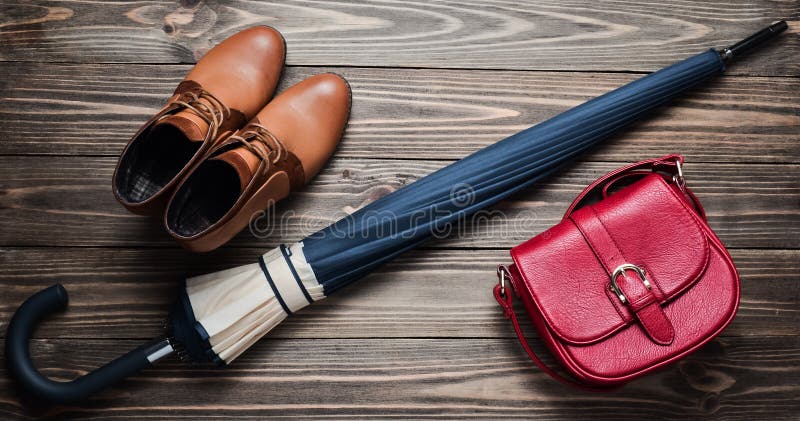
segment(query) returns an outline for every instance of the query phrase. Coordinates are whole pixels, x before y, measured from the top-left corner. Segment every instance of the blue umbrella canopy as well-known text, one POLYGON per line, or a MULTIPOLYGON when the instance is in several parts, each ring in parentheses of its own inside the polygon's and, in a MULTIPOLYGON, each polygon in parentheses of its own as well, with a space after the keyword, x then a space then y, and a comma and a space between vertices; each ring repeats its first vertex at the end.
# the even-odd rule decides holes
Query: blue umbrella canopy
POLYGON ((717 51, 709 50, 628 84, 482 149, 362 208, 353 214, 302 240, 305 257, 327 295, 359 278, 381 264, 426 240, 434 233, 445 229, 445 225, 455 223, 541 180, 560 167, 652 109, 661 105, 690 88, 701 84, 724 70, 723 60, 717 51))
POLYGON ((49 401, 69 403, 79 400, 122 378, 127 376, 178 350, 193 361, 214 361, 223 365, 231 362, 289 315, 357 280, 379 266, 469 216, 543 179, 590 148, 653 109, 722 72, 726 62, 788 28, 783 20, 722 51, 709 50, 646 76, 478 151, 366 206, 348 216, 292 245, 282 245, 260 257, 257 263, 188 279, 182 295, 171 312, 169 337, 139 348, 72 382, 53 382, 38 373, 30 360, 27 342, 36 323, 44 314, 67 305, 66 291, 59 284, 33 295, 18 309, 9 326, 6 344, 9 370, 30 393, 49 401))

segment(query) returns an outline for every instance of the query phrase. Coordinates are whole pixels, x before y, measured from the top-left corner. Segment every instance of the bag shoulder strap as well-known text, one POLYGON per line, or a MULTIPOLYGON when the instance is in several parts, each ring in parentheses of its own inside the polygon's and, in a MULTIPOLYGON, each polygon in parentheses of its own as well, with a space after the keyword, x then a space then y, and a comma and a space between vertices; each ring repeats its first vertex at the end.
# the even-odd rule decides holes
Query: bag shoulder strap
POLYGON ((532 361, 544 372, 554 379, 565 385, 587 391, 612 391, 618 389, 618 386, 605 387, 588 385, 561 375, 541 361, 530 346, 522 331, 516 314, 513 309, 513 288, 498 283, 494 288, 494 295, 497 301, 504 310, 505 317, 511 321, 517 337, 523 348, 532 361))

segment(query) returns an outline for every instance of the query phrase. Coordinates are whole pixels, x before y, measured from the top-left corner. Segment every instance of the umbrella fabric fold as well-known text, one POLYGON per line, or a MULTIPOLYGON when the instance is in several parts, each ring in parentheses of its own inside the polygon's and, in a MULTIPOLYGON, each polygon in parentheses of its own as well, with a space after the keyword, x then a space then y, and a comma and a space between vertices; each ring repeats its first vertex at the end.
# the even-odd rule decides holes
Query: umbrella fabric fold
POLYGON ((291 247, 281 246, 261 256, 260 262, 187 279, 185 291, 193 313, 195 327, 207 344, 208 349, 207 356, 218 362, 230 362, 293 312, 325 297, 323 285, 318 281, 303 255, 303 244, 296 244, 291 247))
POLYGON ((282 245, 261 257, 260 263, 188 279, 187 290, 198 323, 207 333, 207 346, 217 361, 229 363, 254 342, 292 313, 335 292, 386 262, 475 213, 539 181, 616 131, 690 88, 702 83, 725 70, 719 52, 709 50, 628 84, 478 151, 374 202, 291 246, 282 245))

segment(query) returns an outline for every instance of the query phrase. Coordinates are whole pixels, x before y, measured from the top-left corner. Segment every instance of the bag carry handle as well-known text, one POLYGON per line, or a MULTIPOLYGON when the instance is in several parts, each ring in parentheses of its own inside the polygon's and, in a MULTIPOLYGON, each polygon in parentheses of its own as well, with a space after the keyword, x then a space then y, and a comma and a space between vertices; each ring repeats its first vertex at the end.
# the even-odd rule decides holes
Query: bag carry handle
POLYGON ((554 379, 565 385, 586 391, 599 392, 608 392, 617 390, 620 386, 594 386, 588 385, 561 375, 541 361, 529 344, 522 331, 516 314, 513 309, 513 301, 514 295, 513 288, 510 283, 506 283, 506 278, 510 278, 511 275, 506 266, 502 265, 498 267, 498 273, 499 281, 493 290, 495 298, 504 311, 505 317, 511 321, 517 337, 523 348, 532 361, 544 372, 554 379))
MULTIPOLYGON (((563 219, 567 219, 582 203, 589 196, 608 183, 612 183, 629 174, 646 174, 643 170, 661 171, 674 174, 673 179, 684 192, 689 191, 684 188, 685 184, 681 168, 684 162, 684 157, 679 154, 670 154, 659 158, 649 159, 645 160, 622 167, 608 173, 597 179, 584 189, 571 204, 565 213, 563 219)), ((700 214, 703 215, 703 211, 693 194, 687 193, 691 201, 693 201, 700 214)))

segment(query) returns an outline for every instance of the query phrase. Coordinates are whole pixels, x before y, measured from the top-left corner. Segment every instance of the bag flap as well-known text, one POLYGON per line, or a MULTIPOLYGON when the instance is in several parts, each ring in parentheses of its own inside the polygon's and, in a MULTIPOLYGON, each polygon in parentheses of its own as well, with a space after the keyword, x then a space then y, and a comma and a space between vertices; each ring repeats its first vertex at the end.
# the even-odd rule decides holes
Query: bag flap
MULTIPOLYGON (((523 280, 522 285, 528 291, 518 291, 519 294, 529 294, 552 331, 564 341, 574 344, 589 344, 609 336, 635 320, 634 315, 611 290, 609 274, 573 220, 566 219, 557 225, 511 250, 511 256, 523 280)), ((679 294, 697 280, 705 270, 709 257, 708 240, 699 222, 677 188, 668 184, 659 174, 651 174, 597 203, 574 212, 593 212, 627 262, 643 268, 655 295, 662 304, 679 294)))

